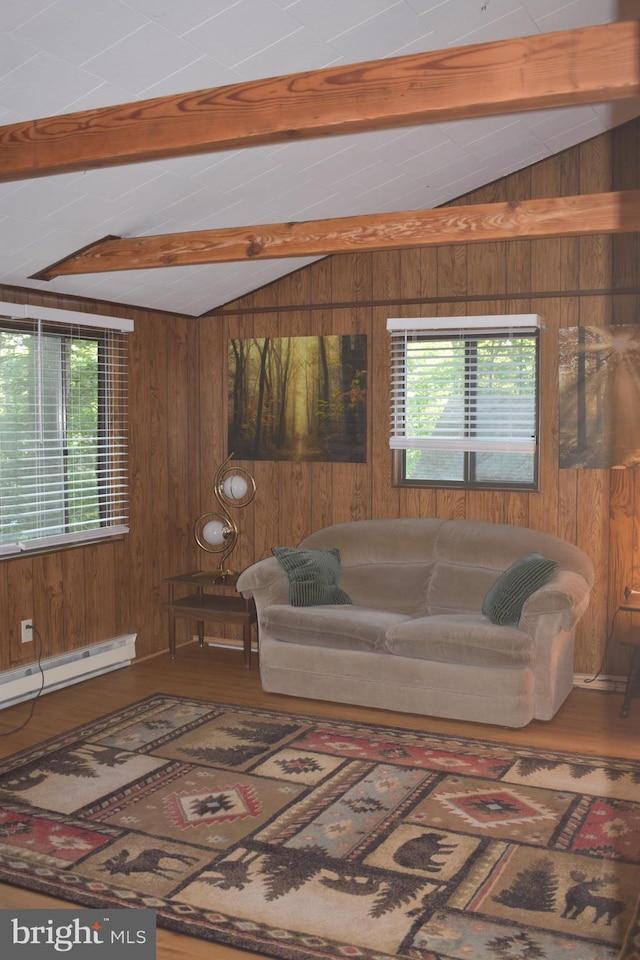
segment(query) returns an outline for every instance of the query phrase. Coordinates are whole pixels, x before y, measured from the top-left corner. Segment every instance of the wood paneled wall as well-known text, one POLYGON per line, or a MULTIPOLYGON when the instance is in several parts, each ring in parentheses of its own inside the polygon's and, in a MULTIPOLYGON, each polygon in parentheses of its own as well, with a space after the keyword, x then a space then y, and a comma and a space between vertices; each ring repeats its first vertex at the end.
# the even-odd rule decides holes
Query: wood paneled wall
MULTIPOLYGON (((195 546, 191 531, 196 516, 212 507, 211 486, 214 471, 226 454, 226 354, 228 337, 367 333, 369 358, 368 457, 365 464, 248 462, 259 485, 254 503, 236 513, 242 538, 231 562, 238 568, 269 554, 274 544, 295 544, 310 531, 333 522, 371 517, 402 516, 472 517, 514 523, 558 534, 580 545, 595 561, 597 576, 592 605, 579 626, 576 671, 625 674, 628 654, 613 640, 604 656, 612 621, 626 584, 640 589, 640 486, 638 470, 559 470, 557 454, 557 341, 560 326, 640 322, 640 240, 634 235, 450 246, 327 258, 302 269, 207 318, 191 318, 0 287, 0 298, 134 317, 135 330, 130 339, 131 533, 118 541, 0 562, 0 670, 32 660, 37 644, 20 644, 20 620, 32 616, 49 655, 128 632, 137 632, 139 657, 167 649, 162 577, 216 563, 195 546), (385 327, 387 316, 489 314, 501 312, 534 312, 543 315, 541 481, 538 494, 393 488, 388 443, 388 339, 385 327)), ((549 196, 640 186, 640 121, 635 122, 506 178, 465 198, 469 202, 549 196)), ((189 636, 189 624, 178 622, 179 640, 189 636)))
MULTIPOLYGON (((637 234, 447 246, 367 254, 339 255, 319 261, 201 320, 201 406, 204 424, 216 423, 203 447, 202 481, 205 486, 225 452, 227 338, 352 333, 368 334, 368 458, 366 464, 266 462, 245 463, 256 477, 258 492, 254 503, 238 517, 243 535, 234 560, 239 567, 268 554, 274 544, 294 544, 316 528, 333 522, 371 517, 412 516, 466 517, 513 523, 562 536, 582 547, 593 559, 597 572, 592 604, 579 626, 576 671, 627 675, 628 654, 614 637, 607 646, 607 637, 629 625, 622 614, 614 618, 626 584, 640 589, 640 487, 638 469, 612 470, 558 469, 558 330, 565 326, 640 322, 639 240, 637 234), (491 314, 505 312, 541 314, 544 324, 542 346, 540 491, 535 493, 396 488, 392 484, 388 442, 389 402, 388 316, 491 314)), ((634 122, 503 179, 457 201, 472 203, 587 193, 640 186, 640 121, 634 122)))
POLYGON ((162 607, 162 578, 197 566, 198 560, 190 530, 199 505, 195 480, 199 476, 200 426, 194 374, 198 369, 197 321, 171 314, 127 309, 120 306, 30 293, 0 286, 0 299, 109 314, 134 319, 135 331, 129 335, 130 534, 113 541, 0 562, 0 670, 30 662, 38 652, 38 635, 42 638, 45 657, 134 631, 138 634, 137 655, 142 658, 167 646, 166 618, 162 607), (37 634, 33 643, 21 644, 20 620, 32 617, 37 634))

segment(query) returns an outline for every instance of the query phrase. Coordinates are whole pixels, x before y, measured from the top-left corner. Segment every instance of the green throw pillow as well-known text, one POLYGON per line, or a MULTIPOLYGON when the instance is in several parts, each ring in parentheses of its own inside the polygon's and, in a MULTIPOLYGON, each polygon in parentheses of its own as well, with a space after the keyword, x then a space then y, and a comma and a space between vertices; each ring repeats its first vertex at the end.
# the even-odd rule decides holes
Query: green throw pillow
POLYGON ((337 586, 341 571, 340 555, 338 549, 321 551, 300 549, 285 547, 275 547, 271 550, 286 572, 289 580, 289 598, 292 606, 302 606, 340 604, 352 604, 351 598, 337 586))
POLYGON ((558 565, 556 561, 545 557, 538 553, 531 553, 521 558, 504 572, 486 595, 481 612, 494 623, 499 624, 518 622, 526 599, 547 581, 558 565))

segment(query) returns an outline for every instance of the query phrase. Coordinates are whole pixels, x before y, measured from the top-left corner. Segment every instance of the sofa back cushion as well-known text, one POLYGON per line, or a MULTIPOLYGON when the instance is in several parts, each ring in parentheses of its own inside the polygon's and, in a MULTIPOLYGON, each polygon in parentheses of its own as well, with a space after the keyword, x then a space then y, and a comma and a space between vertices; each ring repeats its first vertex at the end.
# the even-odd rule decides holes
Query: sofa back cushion
POLYGON ((435 615, 463 612, 480 614, 485 596, 503 570, 479 564, 460 562, 454 562, 450 560, 437 563, 434 568, 427 597, 427 613, 435 615))
POLYGON ((428 613, 439 615, 458 611, 481 612, 487 594, 504 571, 527 554, 537 552, 556 561, 559 568, 579 572, 590 586, 593 581, 593 565, 587 556, 575 546, 559 538, 523 527, 472 520, 452 520, 445 523, 440 532, 437 545, 437 560, 429 586, 428 613))
POLYGON ((404 563, 398 561, 391 563, 370 563, 343 567, 340 585, 350 596, 354 604, 372 609, 389 611, 411 617, 422 616, 427 613, 427 600, 429 584, 433 568, 432 563, 404 563))
POLYGON ((463 519, 445 520, 438 518, 402 518, 344 522, 321 529, 304 539, 299 546, 307 549, 320 550, 339 549, 343 572, 339 584, 356 605, 414 616, 463 612, 480 614, 486 595, 506 569, 526 554, 538 552, 557 561, 559 571, 568 570, 580 574, 590 587, 593 582, 593 565, 588 557, 574 545, 559 538, 518 526, 463 519))
POLYGON ((394 519, 368 520, 340 523, 315 532, 303 540, 300 545, 303 549, 324 550, 338 548, 343 570, 339 585, 351 598, 354 604, 380 610, 385 610, 410 616, 421 616, 427 612, 427 597, 435 559, 438 534, 445 521, 437 518, 425 518, 417 521, 413 519, 394 519))

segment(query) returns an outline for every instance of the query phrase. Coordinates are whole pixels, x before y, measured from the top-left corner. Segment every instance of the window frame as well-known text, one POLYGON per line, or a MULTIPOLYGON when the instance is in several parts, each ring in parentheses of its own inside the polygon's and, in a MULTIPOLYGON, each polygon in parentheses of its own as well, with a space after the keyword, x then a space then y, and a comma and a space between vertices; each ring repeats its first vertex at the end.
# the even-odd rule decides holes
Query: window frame
MULTIPOLYGON (((96 443, 95 462, 97 471, 94 489, 98 517, 91 527, 69 530, 70 484, 67 477, 68 447, 65 440, 66 425, 61 426, 60 433, 63 467, 62 502, 63 532, 49 533, 44 520, 40 530, 35 529, 33 536, 0 541, 0 560, 18 557, 122 537, 129 530, 128 521, 129 481, 127 403, 128 369, 126 338, 120 336, 133 331, 133 320, 74 311, 4 302, 0 302, 0 329, 44 338, 52 335, 59 338, 59 363, 53 368, 60 374, 60 394, 57 408, 63 419, 66 412, 65 395, 65 354, 70 350, 73 341, 88 340, 96 342, 96 397, 97 407, 94 428, 86 438, 96 443), (109 467, 103 469, 106 457, 109 467), (107 423, 110 431, 104 434, 107 423)), ((37 441, 33 442, 31 457, 37 455, 37 441)), ((39 397, 37 411, 45 412, 39 397)), ((46 467, 43 477, 48 476, 46 467)))
MULTIPOLYGON (((408 478, 406 474, 407 452, 419 447, 393 448, 394 420, 398 415, 397 410, 398 402, 394 400, 394 390, 398 390, 398 380, 394 372, 393 344, 391 363, 391 412, 392 428, 390 441, 392 458, 392 483, 393 487, 534 492, 539 491, 540 461, 540 398, 541 376, 540 372, 541 350, 540 336, 541 320, 538 315, 496 315, 498 316, 405 319, 391 318, 387 321, 387 328, 392 338, 405 333, 434 340, 452 339, 456 337, 470 343, 482 339, 506 337, 535 338, 534 417, 535 442, 532 452, 532 479, 521 482, 510 480, 478 480, 475 476, 475 467, 478 451, 466 449, 457 449, 463 455, 463 477, 459 479, 408 478)), ((465 349, 465 365, 469 364, 468 353, 465 349)), ((466 399, 463 395, 465 413, 467 409, 466 399)))

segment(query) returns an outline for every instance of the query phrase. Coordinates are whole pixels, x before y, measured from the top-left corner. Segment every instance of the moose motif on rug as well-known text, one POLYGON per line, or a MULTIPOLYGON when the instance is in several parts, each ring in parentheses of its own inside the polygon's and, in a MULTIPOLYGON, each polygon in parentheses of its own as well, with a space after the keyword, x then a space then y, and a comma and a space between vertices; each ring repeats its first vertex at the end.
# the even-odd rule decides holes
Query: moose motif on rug
POLYGON ((618 877, 612 873, 601 876, 592 876, 589 880, 586 873, 579 871, 571 871, 570 876, 576 882, 565 894, 565 908, 562 914, 563 918, 575 920, 588 908, 592 908, 594 912, 592 922, 597 923, 602 917, 606 917, 606 924, 610 925, 616 917, 622 913, 625 908, 625 902, 614 898, 599 895, 595 892, 608 885, 617 884, 618 877))

